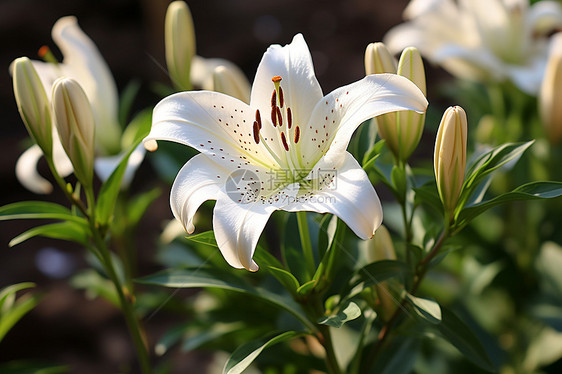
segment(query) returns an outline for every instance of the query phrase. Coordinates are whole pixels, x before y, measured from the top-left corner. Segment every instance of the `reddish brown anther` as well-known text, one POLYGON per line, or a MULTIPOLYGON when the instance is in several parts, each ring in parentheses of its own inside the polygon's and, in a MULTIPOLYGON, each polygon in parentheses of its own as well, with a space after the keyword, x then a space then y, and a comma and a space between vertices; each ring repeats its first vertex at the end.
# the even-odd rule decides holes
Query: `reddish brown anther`
POLYGON ((254 121, 253 126, 253 134, 254 140, 256 144, 259 144, 260 139, 259 134, 259 129, 260 131, 259 125, 257 121, 254 121))
POLYGON ((288 129, 291 129, 292 125, 292 113, 290 108, 288 106, 287 109, 287 117, 288 125, 288 129))
POLYGON ((281 139, 284 147, 286 151, 289 151, 289 147, 285 136, 284 132, 281 132, 281 139))
POLYGON ((274 106, 271 110, 271 119, 274 126, 275 128, 277 125, 277 117, 276 112, 277 114, 276 108, 278 107, 274 106))
POLYGON ((297 142, 298 144, 298 142, 300 138, 300 127, 297 125, 295 129, 294 140, 295 145, 297 142))
POLYGON ((259 110, 256 110, 256 120, 258 124, 260 130, 262 128, 261 117, 259 110))
POLYGON ((283 108, 284 104, 284 96, 283 92, 282 87, 279 87, 279 96, 280 108, 283 108))

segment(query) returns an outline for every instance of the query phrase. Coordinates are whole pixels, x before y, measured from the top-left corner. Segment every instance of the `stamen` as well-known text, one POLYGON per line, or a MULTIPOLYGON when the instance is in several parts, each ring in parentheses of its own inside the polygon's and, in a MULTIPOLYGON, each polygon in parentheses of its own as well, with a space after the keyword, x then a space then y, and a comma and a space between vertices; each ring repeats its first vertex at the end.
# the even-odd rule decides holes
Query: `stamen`
POLYGON ((288 129, 291 129, 292 125, 292 113, 290 108, 288 106, 287 109, 287 117, 288 125, 288 129))
POLYGON ((276 108, 278 107, 274 106, 271 110, 271 119, 274 126, 275 128, 277 125, 277 117, 276 112, 277 114, 276 108))
POLYGON ((52 63, 56 65, 59 63, 48 46, 44 45, 38 50, 38 54, 40 58, 42 58, 45 62, 50 63, 52 63))
POLYGON ((276 113, 278 120, 279 126, 282 126, 283 122, 282 119, 282 115, 280 110, 279 107, 276 106, 275 109, 276 109, 276 113))
POLYGON ((280 107, 283 108, 284 104, 284 97, 282 87, 279 87, 279 97, 280 107))
POLYGON ((260 130, 262 128, 261 117, 259 110, 260 109, 256 110, 256 120, 258 124, 260 130))
POLYGON ((276 92, 274 89, 272 94, 271 101, 271 107, 277 106, 276 105, 276 92))
POLYGON ((300 127, 297 125, 295 129, 294 142, 295 144, 298 143, 298 142, 300 138, 300 127))
POLYGON ((254 121, 253 126, 253 136, 256 144, 259 144, 260 139, 259 132, 259 125, 257 121, 254 121))
POLYGON ((284 132, 281 132, 281 139, 284 147, 286 151, 289 151, 289 147, 285 136, 284 132))

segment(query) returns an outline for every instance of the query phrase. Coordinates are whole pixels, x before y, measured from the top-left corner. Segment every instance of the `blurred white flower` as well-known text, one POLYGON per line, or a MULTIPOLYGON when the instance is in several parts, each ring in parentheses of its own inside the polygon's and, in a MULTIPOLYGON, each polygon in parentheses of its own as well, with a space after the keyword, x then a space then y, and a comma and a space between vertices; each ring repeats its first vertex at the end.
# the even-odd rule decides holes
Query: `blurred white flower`
MULTIPOLYGON (((76 81, 84 91, 91 106, 94 118, 96 159, 95 164, 96 173, 103 181, 109 176, 123 157, 121 139, 122 132, 118 120, 118 94, 116 85, 110 70, 94 43, 80 28, 75 17, 69 16, 58 20, 52 28, 52 38, 60 49, 64 57, 62 62, 52 61, 52 56, 44 61, 31 61, 42 83, 48 100, 52 100, 52 88, 54 83, 58 78, 67 77, 76 81)), ((49 193, 52 189, 50 183, 40 176, 37 170, 37 163, 42 155, 41 149, 35 144, 21 155, 16 166, 16 174, 21 183, 30 190, 36 193, 49 193)), ((54 129, 53 134, 53 159, 58 173, 64 177, 72 173, 73 168, 60 143, 58 134, 54 129)), ((131 157, 124 184, 128 183, 134 171, 142 162, 144 151, 144 147, 138 147, 135 151, 135 157, 131 157)), ((45 46, 41 51, 49 57, 50 51, 45 46)), ((13 74, 13 63, 10 70, 13 74)))
POLYGON ((385 43, 395 54, 410 46, 418 48, 423 56, 440 65, 454 75, 463 78, 481 81, 493 80, 497 81, 510 80, 520 89, 529 94, 536 94, 540 87, 546 64, 548 49, 548 39, 552 32, 562 26, 562 8, 559 3, 552 1, 541 1, 532 5, 526 0, 412 0, 404 12, 406 22, 391 29, 384 38, 385 43))

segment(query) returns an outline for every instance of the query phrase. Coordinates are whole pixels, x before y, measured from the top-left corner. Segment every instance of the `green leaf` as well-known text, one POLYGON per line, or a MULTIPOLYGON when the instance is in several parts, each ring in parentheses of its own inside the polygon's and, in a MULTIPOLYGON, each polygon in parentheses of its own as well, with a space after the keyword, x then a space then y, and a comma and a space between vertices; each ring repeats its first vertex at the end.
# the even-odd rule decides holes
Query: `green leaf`
POLYGON ((288 291, 293 295, 297 295, 297 289, 299 289, 300 285, 297 279, 289 272, 283 269, 277 268, 272 266, 268 266, 267 269, 284 287, 288 291))
POLYGON ((26 361, 12 361, 5 363, 0 364, 0 373, 5 374, 31 374, 29 373, 38 374, 57 374, 68 373, 69 371, 68 367, 62 366, 49 364, 25 360, 26 361))
POLYGON ((174 288, 193 288, 204 287, 218 288, 252 295, 270 303, 289 312, 306 326, 314 329, 310 322, 298 304, 291 299, 268 291, 264 289, 253 287, 241 278, 236 276, 231 273, 212 268, 197 267, 182 269, 170 269, 136 280, 140 283, 156 285, 174 288))
POLYGON ((260 355, 263 350, 276 344, 305 335, 307 333, 295 331, 289 331, 268 339, 262 339, 249 342, 241 346, 233 352, 233 353, 229 358, 223 370, 223 374, 240 374, 260 355))
POLYGON ((27 294, 16 299, 15 293, 26 288, 34 287, 34 283, 21 283, 6 287, 0 291, 0 343, 14 325, 26 314, 38 304, 41 298, 37 295, 27 294))
POLYGON ((492 199, 469 206, 464 207, 460 212, 457 218, 457 225, 462 227, 477 216, 489 209, 504 203, 521 200, 529 200, 553 198, 558 197, 562 195, 562 182, 531 182, 517 188, 510 192, 505 193, 492 199))
POLYGON ((136 115, 125 129, 122 136, 121 143, 122 149, 127 149, 134 144, 138 144, 147 136, 150 131, 152 122, 152 109, 145 109, 136 115))
POLYGON ((468 169, 465 176, 465 180, 459 200, 463 205, 473 195, 477 186, 491 173, 507 163, 511 161, 517 162, 516 161, 533 143, 534 141, 523 143, 506 143, 495 148, 479 157, 468 169))
POLYGON ((431 208, 435 213, 439 214, 443 214, 443 206, 440 198, 438 192, 435 180, 431 180, 420 187, 414 188, 415 194, 415 204, 424 204, 431 208))
POLYGON ((84 224, 80 224, 76 222, 66 221, 68 222, 49 224, 33 228, 17 236, 9 242, 9 246, 11 247, 23 242, 33 237, 38 236, 75 242, 87 246, 89 239, 89 233, 90 231, 88 226, 84 224))
POLYGON ((315 279, 313 279, 301 285, 296 291, 298 295, 304 296, 310 293, 312 290, 316 285, 318 281, 315 279))
POLYGON ((93 299, 100 296, 115 306, 119 309, 121 307, 117 292, 113 283, 108 279, 101 276, 98 272, 93 269, 88 269, 72 277, 69 284, 76 288, 85 290, 88 298, 93 299))
POLYGON ((403 200, 406 192, 407 186, 407 181, 406 176, 405 169, 399 166, 395 165, 392 169, 391 174, 391 181, 394 187, 395 193, 397 197, 401 200, 403 200))
POLYGON ((24 282, 5 287, 0 290, 0 313, 5 309, 9 309, 15 300, 15 294, 21 290, 35 287, 35 284, 31 282, 24 282), (9 302, 7 302, 8 299, 13 299, 9 302))
POLYGON ((207 231, 199 234, 187 236, 186 239, 193 242, 212 246, 216 248, 218 248, 214 234, 215 233, 211 230, 207 231))
POLYGON ((441 309, 438 303, 432 300, 422 298, 407 294, 406 297, 412 304, 416 313, 422 318, 426 321, 432 324, 439 324, 442 318, 442 314, 441 309))
POLYGON ((134 144, 125 155, 117 167, 103 184, 100 190, 96 207, 96 222, 102 226, 107 225, 111 220, 119 192, 121 187, 121 183, 127 167, 128 161, 132 153, 140 142, 140 140, 134 144))
POLYGON ((203 345, 233 332, 240 330, 245 326, 243 322, 223 323, 213 323, 209 329, 205 329, 196 333, 186 335, 185 340, 181 348, 184 351, 190 351, 198 348, 203 345))
POLYGON ((127 122, 128 117, 134 100, 138 93, 141 85, 139 80, 131 80, 125 87, 119 98, 119 105, 118 114, 119 122, 123 128, 127 122))
POLYGON ((152 202, 160 196, 161 191, 158 187, 137 196, 131 201, 128 207, 128 218, 131 226, 135 227, 141 219, 148 208, 152 202))
POLYGON ((365 154, 362 161, 362 167, 365 171, 366 170, 370 169, 374 164, 376 160, 380 155, 383 147, 384 147, 385 140, 380 140, 366 153, 365 154))
POLYGON ((76 216, 67 208, 61 205, 53 203, 41 201, 24 201, 10 204, 0 207, 0 220, 25 219, 51 219, 72 221, 79 222, 84 222, 83 218, 76 216))
POLYGON ((361 280, 365 282, 365 287, 367 287, 381 282, 393 277, 396 277, 402 275, 407 274, 411 271, 407 264, 401 261, 395 260, 381 260, 369 264, 358 270, 358 275, 360 276, 361 280))
POLYGON ((344 324, 349 321, 353 320, 357 318, 361 315, 361 309, 355 303, 350 301, 343 307, 339 309, 338 313, 324 318, 319 319, 317 322, 320 324, 331 326, 336 328, 340 328, 344 324))
POLYGON ((468 326, 450 310, 445 307, 441 307, 442 315, 441 323, 435 325, 438 330, 444 337, 448 341, 453 345, 468 359, 482 369, 495 372, 496 370, 487 353, 483 346, 469 326, 468 326))

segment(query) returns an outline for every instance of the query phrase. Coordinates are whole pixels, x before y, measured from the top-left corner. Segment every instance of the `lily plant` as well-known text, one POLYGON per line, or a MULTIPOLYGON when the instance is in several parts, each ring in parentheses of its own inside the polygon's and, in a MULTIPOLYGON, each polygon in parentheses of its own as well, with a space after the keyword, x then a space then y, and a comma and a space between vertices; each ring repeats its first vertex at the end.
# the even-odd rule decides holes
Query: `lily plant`
POLYGON ((395 27, 388 32, 384 41, 392 52, 397 53, 410 46, 414 46, 428 59, 442 66, 452 74, 461 78, 485 82, 491 80, 499 82, 507 80, 512 81, 521 91, 533 95, 537 94, 545 71, 550 34, 562 26, 562 8, 557 1, 542 1, 530 5, 528 0, 411 0, 404 12, 406 22, 395 27))
POLYGON ((174 141, 202 152, 189 160, 179 172, 172 187, 170 199, 174 216, 181 222, 188 233, 194 233, 193 217, 200 205, 207 200, 217 200, 213 213, 213 229, 218 246, 227 262, 233 267, 256 271, 258 266, 252 258, 259 238, 271 214, 276 210, 331 213, 339 217, 362 239, 371 238, 382 221, 382 208, 378 197, 365 171, 346 149, 354 131, 362 122, 381 114, 402 110, 425 111, 428 102, 418 87, 406 78, 392 74, 375 74, 339 88, 324 96, 315 75, 310 52, 302 34, 297 34, 288 46, 272 45, 265 53, 258 67, 252 88, 249 104, 221 93, 205 91, 176 93, 163 99, 154 109, 152 128, 144 143, 149 150, 156 149, 156 140, 174 141))
MULTIPOLYGON (((62 62, 58 62, 47 47, 41 47, 40 54, 46 61, 32 61, 35 70, 42 83, 48 100, 52 102, 52 88, 57 78, 66 77, 75 80, 85 92, 93 112, 95 131, 95 149, 96 157, 94 165, 96 173, 102 180, 106 180, 117 166, 134 140, 129 136, 125 136, 119 123, 118 110, 119 103, 117 86, 109 68, 95 44, 80 28, 75 17, 69 16, 58 20, 52 28, 52 38, 60 49, 64 57, 62 62)), ((38 174, 37 163, 43 155, 41 148, 37 145, 33 145, 21 155, 16 166, 16 174, 21 183, 32 192, 43 194, 48 193, 52 190, 51 184, 38 174)), ((53 160, 58 173, 63 177, 73 173, 73 167, 62 146, 58 134, 53 126, 53 160)), ((128 185, 134 174, 144 157, 144 147, 137 147, 129 159, 128 167, 124 177, 124 185, 128 185)))

